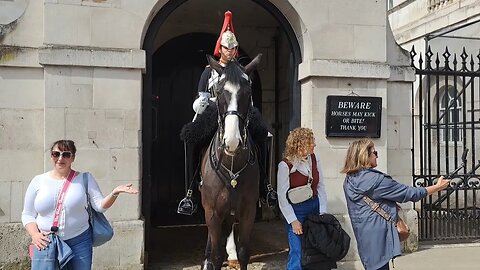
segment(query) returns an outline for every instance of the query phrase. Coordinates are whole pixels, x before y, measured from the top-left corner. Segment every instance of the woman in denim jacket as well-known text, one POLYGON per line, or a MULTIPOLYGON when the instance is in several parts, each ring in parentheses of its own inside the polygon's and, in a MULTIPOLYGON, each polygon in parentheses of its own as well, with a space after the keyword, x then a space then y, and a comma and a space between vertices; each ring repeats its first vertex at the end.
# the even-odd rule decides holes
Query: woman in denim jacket
POLYGON ((361 139, 350 144, 342 172, 347 174, 343 186, 352 227, 357 241, 357 245, 360 258, 366 270, 389 270, 389 260, 401 255, 400 241, 396 228, 393 223, 387 221, 367 205, 363 199, 366 195, 378 204, 397 221, 398 216, 397 209, 397 203, 420 200, 426 196, 444 189, 449 185, 449 181, 440 177, 435 185, 426 187, 413 187, 399 183, 386 174, 374 169, 377 165, 378 154, 371 139, 361 139))

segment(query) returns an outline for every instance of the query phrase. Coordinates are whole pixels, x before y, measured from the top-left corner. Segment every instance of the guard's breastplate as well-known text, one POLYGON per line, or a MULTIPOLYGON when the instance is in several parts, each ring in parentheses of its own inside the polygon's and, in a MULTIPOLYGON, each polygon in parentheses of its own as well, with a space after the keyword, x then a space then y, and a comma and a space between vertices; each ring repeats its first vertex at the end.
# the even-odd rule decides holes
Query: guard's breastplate
POLYGON ((209 93, 210 93, 212 97, 216 97, 218 94, 218 86, 220 78, 220 76, 213 68, 211 71, 211 74, 208 80, 207 85, 207 89, 209 93))

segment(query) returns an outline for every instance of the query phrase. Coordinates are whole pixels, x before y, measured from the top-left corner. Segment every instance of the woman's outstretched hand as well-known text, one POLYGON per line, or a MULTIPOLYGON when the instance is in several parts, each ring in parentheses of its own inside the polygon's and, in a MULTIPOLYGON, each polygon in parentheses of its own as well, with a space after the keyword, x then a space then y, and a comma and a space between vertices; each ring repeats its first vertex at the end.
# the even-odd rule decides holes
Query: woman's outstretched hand
POLYGON ((440 177, 439 177, 436 184, 435 185, 438 189, 438 191, 442 190, 448 187, 450 182, 450 180, 442 176, 440 177))
POLYGON ((115 187, 110 195, 106 196, 102 202, 102 207, 106 209, 112 206, 119 194, 123 193, 132 194, 137 194, 140 192, 135 188, 134 188, 132 184, 124 184, 126 185, 122 185, 115 187))
POLYGON ((119 196, 117 195, 121 193, 134 194, 138 194, 139 191, 136 188, 135 189, 131 183, 129 184, 121 185, 114 188, 113 192, 114 196, 119 196))
POLYGON ((450 183, 450 180, 445 178, 442 176, 437 179, 435 184, 431 186, 426 187, 428 195, 438 192, 448 187, 450 183))

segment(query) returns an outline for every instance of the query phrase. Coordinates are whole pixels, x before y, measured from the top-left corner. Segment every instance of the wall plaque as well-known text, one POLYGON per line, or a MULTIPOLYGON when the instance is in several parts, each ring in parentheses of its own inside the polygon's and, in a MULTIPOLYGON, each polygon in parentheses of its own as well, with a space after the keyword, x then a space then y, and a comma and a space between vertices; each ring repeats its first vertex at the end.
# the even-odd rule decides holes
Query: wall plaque
POLYGON ((347 96, 327 96, 326 117, 326 137, 363 137, 380 138, 381 124, 382 97, 347 96))

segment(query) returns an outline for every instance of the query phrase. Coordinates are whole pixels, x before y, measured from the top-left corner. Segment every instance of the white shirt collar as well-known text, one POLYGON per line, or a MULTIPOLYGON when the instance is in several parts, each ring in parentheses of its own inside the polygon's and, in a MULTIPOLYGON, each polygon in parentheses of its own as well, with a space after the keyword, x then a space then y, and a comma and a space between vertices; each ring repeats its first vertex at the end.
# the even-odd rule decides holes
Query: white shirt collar
POLYGON ((309 176, 311 172, 311 157, 309 156, 308 155, 307 159, 302 160, 298 159, 295 159, 291 161, 292 167, 290 171, 290 173, 292 173, 296 171, 300 172, 302 175, 309 176))

